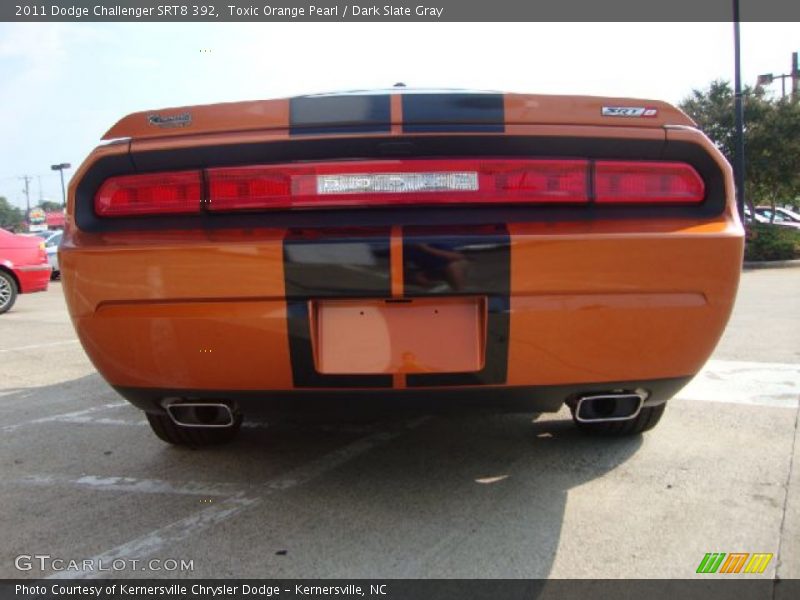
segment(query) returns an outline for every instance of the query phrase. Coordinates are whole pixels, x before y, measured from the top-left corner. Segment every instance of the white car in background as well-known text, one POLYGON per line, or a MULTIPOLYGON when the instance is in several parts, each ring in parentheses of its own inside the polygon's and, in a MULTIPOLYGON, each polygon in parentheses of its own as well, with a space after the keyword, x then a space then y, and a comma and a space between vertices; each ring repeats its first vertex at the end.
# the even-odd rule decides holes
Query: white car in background
POLYGON ((767 206, 757 206, 755 209, 757 215, 759 215, 765 218, 767 222, 773 222, 774 224, 796 228, 800 228, 800 214, 788 209, 780 207, 776 207, 775 210, 774 221, 772 218, 772 208, 767 206))
POLYGON ((45 249, 47 256, 48 262, 52 268, 51 275, 51 279, 56 279, 60 277, 60 273, 58 257, 58 246, 60 245, 63 235, 63 230, 57 230, 55 231, 48 231, 40 232, 36 234, 44 240, 45 244, 45 249))
POLYGON ((769 218, 764 216, 757 211, 754 219, 749 207, 745 206, 744 211, 745 221, 749 223, 755 222, 760 223, 768 224, 770 222, 769 218))

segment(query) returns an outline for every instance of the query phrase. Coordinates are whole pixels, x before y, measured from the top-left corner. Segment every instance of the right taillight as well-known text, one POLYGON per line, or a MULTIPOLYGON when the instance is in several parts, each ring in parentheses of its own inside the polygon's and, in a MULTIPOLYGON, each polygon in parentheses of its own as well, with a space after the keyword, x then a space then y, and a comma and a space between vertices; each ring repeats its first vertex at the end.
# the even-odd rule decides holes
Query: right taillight
POLYGON ((696 204, 702 202, 705 196, 705 187, 703 181, 694 168, 685 163, 667 162, 641 162, 597 161, 594 167, 594 200, 600 204, 696 204))

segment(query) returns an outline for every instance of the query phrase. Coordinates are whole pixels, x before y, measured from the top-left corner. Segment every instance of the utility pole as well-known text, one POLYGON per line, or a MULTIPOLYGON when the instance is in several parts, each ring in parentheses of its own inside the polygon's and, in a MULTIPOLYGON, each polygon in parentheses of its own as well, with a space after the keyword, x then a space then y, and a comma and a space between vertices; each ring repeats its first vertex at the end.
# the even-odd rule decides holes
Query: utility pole
POLYGON ((24 191, 26 198, 26 220, 28 219, 28 215, 30 212, 31 207, 30 204, 30 195, 29 184, 31 180, 30 176, 25 175, 19 178, 25 182, 25 187, 24 191))
POLYGON ((798 101, 798 96, 800 84, 800 64, 798 60, 798 52, 794 52, 792 55, 792 66, 791 70, 792 88, 791 97, 793 101, 798 101))

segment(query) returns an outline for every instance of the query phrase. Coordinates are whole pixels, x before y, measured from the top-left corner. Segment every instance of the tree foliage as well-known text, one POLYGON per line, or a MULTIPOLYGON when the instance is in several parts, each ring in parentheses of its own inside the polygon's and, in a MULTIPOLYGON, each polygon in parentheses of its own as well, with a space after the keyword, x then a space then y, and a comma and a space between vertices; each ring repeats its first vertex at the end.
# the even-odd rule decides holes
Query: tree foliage
MULTIPOLYGON (((747 87, 743 89, 746 197, 755 204, 789 204, 797 207, 800 203, 800 102, 789 99, 769 99, 760 89, 747 87)), ((733 162, 735 138, 734 95, 729 83, 725 81, 713 81, 706 90, 695 90, 680 103, 680 108, 687 113, 719 148, 729 161, 733 162)))
POLYGON ((11 230, 18 230, 22 228, 24 221, 24 214, 22 210, 14 206, 4 197, 0 196, 0 228, 11 230))
POLYGON ((63 209, 61 203, 57 202, 48 201, 44 200, 39 203, 39 207, 48 212, 59 212, 63 209))

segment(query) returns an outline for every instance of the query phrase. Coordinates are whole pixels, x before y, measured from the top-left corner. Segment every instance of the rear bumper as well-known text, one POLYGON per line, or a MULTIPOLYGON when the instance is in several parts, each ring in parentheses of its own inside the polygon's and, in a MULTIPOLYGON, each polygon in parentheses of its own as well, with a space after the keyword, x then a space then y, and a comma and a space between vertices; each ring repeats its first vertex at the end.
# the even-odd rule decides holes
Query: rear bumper
POLYGON ((612 390, 645 390, 648 395, 643 406, 654 406, 666 402, 691 380, 691 376, 666 379, 591 383, 551 386, 528 386, 409 390, 340 390, 283 392, 277 391, 202 390, 138 388, 115 386, 116 391, 137 407, 147 412, 164 413, 161 403, 162 398, 180 397, 195 400, 227 400, 245 416, 261 416, 311 413, 336 415, 365 414, 400 411, 423 411, 427 413, 463 412, 468 410, 507 413, 557 412, 569 398, 612 390))
POLYGON ((52 267, 48 264, 43 264, 39 265, 16 267, 14 271, 20 282, 20 293, 29 293, 46 291, 49 283, 52 267))
POLYGON ((698 372, 712 352, 728 320, 738 284, 742 249, 741 229, 721 220, 700 225, 656 221, 614 224, 582 223, 511 225, 499 233, 462 228, 458 233, 410 229, 341 235, 320 231, 305 239, 281 230, 219 232, 214 240, 204 241, 182 234, 178 244, 165 233, 143 246, 140 236, 116 245, 62 248, 61 261, 63 284, 74 325, 89 357, 112 385, 137 389, 258 391, 332 391, 439 388, 560 386, 588 382, 627 382, 677 378, 698 372), (481 371, 470 373, 352 374, 323 374, 315 344, 314 301, 343 297, 393 302, 399 289, 399 298, 425 298, 433 304, 457 297, 486 297, 485 363, 481 371), (450 269, 419 255, 419 247, 456 247, 463 269, 450 269))

